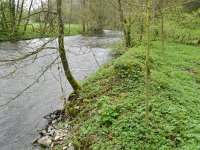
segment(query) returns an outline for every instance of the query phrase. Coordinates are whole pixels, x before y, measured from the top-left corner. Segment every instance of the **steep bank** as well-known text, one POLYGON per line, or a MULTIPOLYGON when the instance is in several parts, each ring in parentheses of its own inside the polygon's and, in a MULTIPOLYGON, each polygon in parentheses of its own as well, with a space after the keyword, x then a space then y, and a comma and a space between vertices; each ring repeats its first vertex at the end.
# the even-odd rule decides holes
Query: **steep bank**
POLYGON ((70 136, 61 142, 65 142, 63 146, 59 145, 54 149, 61 149, 64 145, 68 146, 70 143, 81 150, 86 149, 98 150, 100 149, 105 150, 116 149, 114 150, 125 149, 148 149, 146 150, 159 149, 167 150, 170 149, 178 149, 182 150, 191 149, 199 149, 200 147, 200 99, 200 57, 199 52, 200 48, 197 46, 191 46, 171 43, 167 43, 165 52, 160 50, 158 41, 152 44, 151 73, 151 90, 150 113, 150 124, 147 128, 144 122, 144 113, 145 109, 144 98, 144 72, 145 50, 144 46, 132 49, 113 61, 101 68, 83 83, 83 89, 80 94, 78 99, 73 102, 76 109, 69 108, 68 111, 74 118, 64 123, 59 123, 63 126, 67 124, 71 126, 70 136))

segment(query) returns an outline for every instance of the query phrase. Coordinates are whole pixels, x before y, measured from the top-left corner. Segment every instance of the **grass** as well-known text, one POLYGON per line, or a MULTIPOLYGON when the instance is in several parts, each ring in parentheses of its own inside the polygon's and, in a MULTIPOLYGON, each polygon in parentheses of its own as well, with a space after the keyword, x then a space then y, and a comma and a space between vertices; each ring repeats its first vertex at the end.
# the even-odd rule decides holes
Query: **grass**
POLYGON ((138 150, 195 150, 200 149, 200 61, 200 55, 198 55, 200 48, 197 46, 190 46, 181 44, 167 43, 165 51, 161 51, 159 42, 152 42, 151 72, 151 90, 150 113, 150 125, 145 127, 144 76, 145 46, 131 49, 118 58, 105 65, 96 72, 83 83, 83 89, 80 94, 79 98, 74 102, 82 108, 74 120, 69 123, 75 126, 72 132, 72 138, 66 140, 67 142, 72 141, 77 148, 81 149, 104 150, 138 150))
POLYGON ((70 27, 70 33, 69 30, 69 25, 65 25, 65 35, 67 36, 71 36, 79 34, 81 34, 82 31, 81 26, 82 25, 76 24, 71 24, 70 27))
MULTIPOLYGON (((17 36, 13 37, 10 33, 10 32, 1 33, 0 36, 0 41, 6 41, 19 40, 23 40, 39 38, 49 37, 53 37, 57 36, 57 28, 53 29, 50 32, 49 30, 45 31, 46 30, 42 29, 38 23, 32 23, 32 24, 27 26, 27 30, 24 35, 23 32, 24 28, 22 25, 19 30, 19 34, 17 36)), ((81 34, 82 30, 80 25, 78 24, 71 24, 70 28, 70 32, 69 33, 69 29, 68 25, 65 25, 65 36, 71 36, 79 34, 81 34)))

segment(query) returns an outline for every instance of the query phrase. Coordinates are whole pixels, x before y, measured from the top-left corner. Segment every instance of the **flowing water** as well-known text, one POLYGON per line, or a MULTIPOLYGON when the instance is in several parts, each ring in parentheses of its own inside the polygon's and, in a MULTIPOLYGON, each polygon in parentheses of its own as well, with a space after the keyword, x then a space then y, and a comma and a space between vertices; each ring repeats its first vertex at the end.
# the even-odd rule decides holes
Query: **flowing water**
MULTIPOLYGON (((0 105, 2 105, 19 95, 19 96, 7 105, 3 107, 0 107, 0 150, 25 150, 34 149, 31 144, 31 143, 37 136, 38 131, 42 129, 48 122, 42 117, 62 107, 61 95, 63 95, 61 91, 62 86, 67 97, 73 91, 65 79, 62 70, 60 69, 61 65, 58 59, 39 79, 37 78, 41 75, 57 56, 56 51, 57 50, 51 49, 56 46, 56 41, 52 41, 46 46, 49 47, 38 54, 38 55, 17 63, 13 65, 0 63, 0 105), (32 87, 30 85, 35 82, 32 87), (24 91, 29 86, 31 87, 24 91)), ((71 70, 76 79, 80 81, 87 77, 96 70, 103 64, 111 59, 109 55, 109 49, 104 46, 121 40, 121 32, 105 30, 101 36, 95 37, 91 37, 75 36, 65 37, 65 45, 67 50, 68 58, 71 70)), ((0 59, 12 59, 24 55, 33 51, 49 40, 50 39, 35 39, 28 41, 21 41, 16 43, 4 42, 0 43, 0 59)))

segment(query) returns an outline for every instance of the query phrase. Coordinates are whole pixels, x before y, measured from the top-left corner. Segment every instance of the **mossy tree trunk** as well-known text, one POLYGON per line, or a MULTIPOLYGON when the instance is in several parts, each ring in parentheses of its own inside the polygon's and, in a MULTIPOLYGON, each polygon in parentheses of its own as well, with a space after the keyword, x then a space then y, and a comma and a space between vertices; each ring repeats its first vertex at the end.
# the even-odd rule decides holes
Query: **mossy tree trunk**
POLYGON ((59 48, 59 52, 60 56, 64 71, 66 77, 69 82, 73 88, 74 92, 77 93, 81 88, 81 87, 77 81, 76 81, 71 73, 66 55, 66 53, 64 45, 64 25, 62 15, 62 7, 61 9, 62 4, 62 0, 57 0, 57 9, 58 19, 59 33, 58 40, 59 48))
POLYGON ((152 0, 148 0, 147 13, 147 45, 146 60, 146 68, 145 83, 145 91, 146 95, 145 102, 146 108, 145 112, 146 116, 146 123, 148 126, 149 122, 149 108, 150 92, 150 84, 149 80, 150 76, 150 50, 151 34, 151 24, 152 8, 152 0))

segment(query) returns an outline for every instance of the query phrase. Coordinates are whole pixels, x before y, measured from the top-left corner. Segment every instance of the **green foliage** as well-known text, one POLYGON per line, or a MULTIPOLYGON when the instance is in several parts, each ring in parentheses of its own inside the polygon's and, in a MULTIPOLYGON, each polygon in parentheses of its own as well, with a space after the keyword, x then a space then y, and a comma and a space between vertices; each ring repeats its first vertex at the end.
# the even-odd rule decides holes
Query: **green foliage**
POLYGON ((151 74, 151 92, 152 94, 150 104, 150 125, 146 128, 144 117, 145 104, 144 103, 144 69, 143 69, 145 57, 143 49, 146 49, 143 46, 130 50, 120 57, 102 68, 85 81, 83 90, 80 94, 80 100, 86 101, 86 98, 89 103, 85 104, 81 114, 83 116, 77 116, 76 124, 80 124, 80 129, 77 133, 83 149, 87 147, 96 150, 116 149, 114 150, 125 149, 129 150, 136 149, 144 149, 151 150, 153 149, 166 150, 170 149, 185 150, 199 149, 200 136, 199 132, 200 100, 200 93, 199 74, 199 64, 200 56, 198 55, 199 47, 170 43, 167 44, 165 53, 160 51, 159 42, 152 43, 151 74), (83 142, 83 139, 87 139, 87 143, 83 142))
MULTIPOLYGON (((169 9, 167 9, 163 12, 164 28, 164 40, 167 42, 173 42, 187 44, 197 44, 199 39, 200 31, 200 9, 194 11, 189 13, 185 12, 184 12, 182 7, 173 7, 169 9)), ((137 15, 134 19, 134 22, 131 27, 131 44, 132 46, 136 46, 141 45, 141 43, 146 41, 146 30, 145 19, 146 19, 142 12, 141 11, 139 18, 137 15)), ((156 41, 161 39, 161 17, 159 13, 153 17, 151 30, 152 34, 152 40, 156 41)))
POLYGON ((115 43, 113 44, 108 46, 110 49, 111 47, 110 55, 116 58, 122 55, 126 52, 125 47, 123 43, 115 43))
POLYGON ((135 59, 118 59, 120 60, 115 63, 114 62, 114 66, 117 76, 118 74, 120 78, 127 78, 127 77, 131 79, 138 80, 139 80, 140 77, 143 76, 143 72, 141 72, 145 69, 144 68, 143 64, 135 59))
POLYGON ((70 33, 69 30, 69 25, 66 24, 65 27, 65 35, 71 36, 79 34, 81 34, 82 30, 80 25, 78 24, 71 24, 70 27, 70 33))
POLYGON ((174 9, 170 12, 167 12, 165 16, 165 35, 168 40, 173 42, 189 44, 196 44, 199 39, 200 31, 200 16, 199 18, 200 13, 200 9, 194 12, 190 13, 183 13, 185 12, 181 11, 181 8, 176 8, 178 9, 174 9))
POLYGON ((62 150, 63 149, 62 146, 58 145, 57 144, 54 148, 54 150, 62 150))
MULTIPOLYGON (((23 35, 24 25, 20 26, 19 32, 14 38, 12 35, 11 36, 9 31, 5 31, 0 34, 0 41, 18 40, 32 39, 36 38, 53 37, 57 36, 58 35, 56 26, 54 29, 45 31, 46 30, 42 27, 41 27, 39 23, 32 23, 32 24, 27 26, 27 29, 25 33, 23 35)), ((70 30, 70 34, 68 31, 68 25, 65 25, 65 36, 69 36, 76 35, 81 33, 81 26, 78 24, 71 24, 70 30)), ((1 30, 0 32, 1 33, 1 30)))

